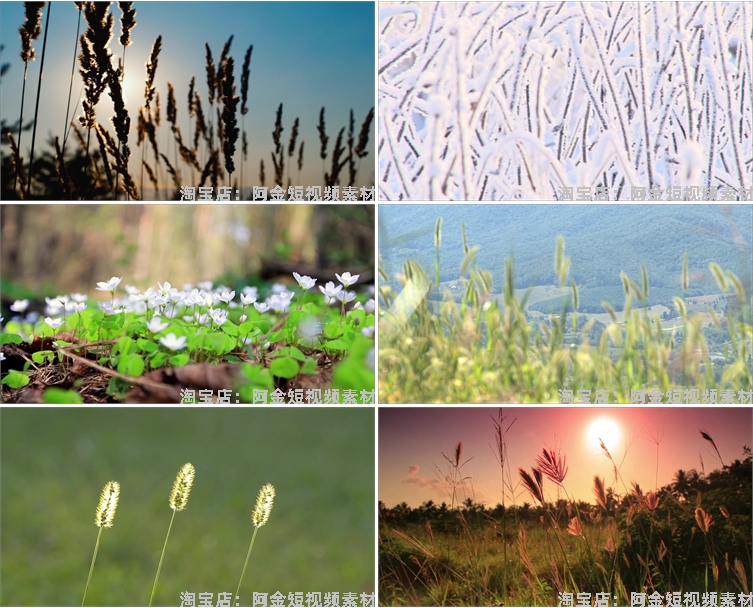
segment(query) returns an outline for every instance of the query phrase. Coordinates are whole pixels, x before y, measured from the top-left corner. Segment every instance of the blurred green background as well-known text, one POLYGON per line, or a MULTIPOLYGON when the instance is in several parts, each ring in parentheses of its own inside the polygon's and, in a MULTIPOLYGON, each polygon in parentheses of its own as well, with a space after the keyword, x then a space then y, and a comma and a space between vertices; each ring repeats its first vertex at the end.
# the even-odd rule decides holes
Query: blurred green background
POLYGON ((0 604, 5 605, 80 605, 97 536, 94 515, 103 486, 111 479, 120 482, 121 492, 113 527, 103 530, 99 551, 86 601, 87 605, 147 605, 171 515, 168 499, 177 471, 188 461, 196 467, 196 479, 186 509, 176 514, 153 605, 180 605, 181 591, 198 593, 212 592, 215 606, 219 592, 235 592, 252 535, 251 512, 261 485, 273 483, 277 494, 268 524, 259 530, 240 593, 240 605, 252 605, 253 591, 276 593, 320 591, 374 592, 375 583, 374 409, 359 408, 3 408, 0 419, 2 561, 0 569, 0 604))

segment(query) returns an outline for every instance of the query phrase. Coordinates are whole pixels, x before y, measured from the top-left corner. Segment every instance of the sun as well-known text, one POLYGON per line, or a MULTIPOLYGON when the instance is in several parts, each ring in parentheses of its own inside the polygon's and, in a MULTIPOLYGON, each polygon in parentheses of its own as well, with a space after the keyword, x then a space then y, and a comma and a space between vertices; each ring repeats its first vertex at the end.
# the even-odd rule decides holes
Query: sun
POLYGON ((619 445, 621 437, 621 431, 619 425, 610 418, 602 417, 593 421, 588 428, 588 437, 589 447, 594 447, 600 450, 600 441, 603 441, 605 445, 610 452, 614 452, 619 445))

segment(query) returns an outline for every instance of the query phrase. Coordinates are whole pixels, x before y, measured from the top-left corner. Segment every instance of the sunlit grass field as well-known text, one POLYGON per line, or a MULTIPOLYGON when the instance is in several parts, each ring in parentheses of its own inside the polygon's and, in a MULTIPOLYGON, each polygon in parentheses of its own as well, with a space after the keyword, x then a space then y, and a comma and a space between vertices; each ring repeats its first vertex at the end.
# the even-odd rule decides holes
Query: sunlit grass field
MULTIPOLYGON (((435 228, 436 265, 432 277, 415 261, 408 260, 396 282, 381 269, 379 341, 379 395, 383 403, 473 403, 498 402, 555 403, 577 398, 578 389, 590 390, 590 402, 594 402, 599 388, 608 391, 609 403, 631 403, 636 390, 670 392, 679 403, 711 402, 712 389, 721 404, 724 390, 731 403, 751 402, 750 392, 753 388, 753 326, 751 310, 753 302, 738 277, 713 263, 709 266, 722 292, 734 294, 736 302, 723 317, 710 311, 715 328, 727 335, 729 363, 717 378, 703 333, 704 316, 690 313, 681 293, 672 300, 685 329, 666 331, 659 317, 645 312, 651 283, 644 265, 641 277, 633 278, 621 273, 624 295, 623 324, 608 301, 603 306, 612 319, 596 344, 585 338, 594 321, 586 323, 576 344, 569 335, 578 317, 578 285, 569 277, 570 259, 564 255, 565 240, 558 238, 553 262, 560 288, 568 286, 570 295, 564 307, 548 323, 528 321, 525 311, 527 295, 515 296, 513 260, 507 259, 502 298, 492 297, 492 274, 476 265, 477 247, 470 247, 463 231, 464 259, 459 270, 464 292, 459 302, 447 291, 439 311, 427 298, 433 286, 440 284, 441 217, 435 228), (698 395, 685 396, 684 389, 698 389, 698 395), (571 398, 562 393, 563 389, 572 391, 571 398)), ((682 275, 683 292, 687 292, 689 281, 686 257, 682 275)))
POLYGON ((174 520, 153 605, 180 605, 180 592, 204 593, 212 592, 214 606, 220 592, 235 593, 253 531, 251 515, 260 487, 271 482, 277 493, 269 522, 259 530, 240 593, 239 605, 252 605, 252 592, 341 592, 374 592, 374 411, 367 409, 317 409, 52 408, 3 408, 1 420, 2 496, 2 583, 0 605, 81 605, 98 529, 94 516, 102 486, 113 479, 121 484, 120 499, 112 527, 103 531, 86 605, 147 606, 172 510, 167 503, 177 470, 188 461, 196 467, 196 477, 187 506, 174 520))
POLYGON ((475 500, 473 457, 462 456, 462 442, 449 454, 442 452, 445 465, 436 467, 437 477, 449 500, 438 505, 430 500, 413 509, 405 502, 389 507, 379 502, 379 597, 381 606, 468 606, 641 605, 633 594, 652 596, 664 605, 669 593, 676 605, 741 605, 751 599, 751 447, 742 446, 742 459, 723 461, 713 437, 701 430, 702 438, 716 450, 721 467, 711 471, 677 470, 670 483, 647 491, 621 471, 624 460, 612 455, 600 439, 602 450, 613 466, 614 476, 598 477, 589 466, 568 470, 567 455, 559 449, 543 448, 531 469, 510 467, 507 443, 518 436, 501 409, 494 420, 496 445, 492 448, 501 466, 502 503, 493 508, 475 500), (573 477, 593 479, 591 502, 574 498, 573 477), (585 604, 577 603, 578 594, 589 594, 585 604), (695 603, 687 603, 688 594, 697 594, 695 603), (562 594, 571 594, 569 603, 562 594))

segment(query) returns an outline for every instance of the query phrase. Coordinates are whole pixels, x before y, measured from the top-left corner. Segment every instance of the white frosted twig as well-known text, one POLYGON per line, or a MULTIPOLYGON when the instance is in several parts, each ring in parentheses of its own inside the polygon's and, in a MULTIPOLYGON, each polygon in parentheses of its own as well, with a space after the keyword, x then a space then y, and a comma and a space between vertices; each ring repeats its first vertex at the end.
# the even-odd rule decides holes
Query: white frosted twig
POLYGON ((470 141, 468 127, 466 120, 467 113, 466 109, 468 105, 466 85, 464 46, 462 42, 462 27, 458 24, 453 24, 456 41, 456 113, 460 142, 461 168, 462 174, 462 186, 461 199, 466 201, 471 193, 471 178, 470 141))
POLYGON ((645 142, 646 160, 646 164, 648 176, 649 188, 653 187, 653 180, 651 155, 646 98, 646 80, 644 60, 644 49, 642 25, 642 3, 635 2, 637 29, 637 39, 639 54, 639 76, 641 92, 641 105, 643 117, 643 122, 645 142))
POLYGON ((693 127, 692 104, 689 81, 687 60, 685 55, 684 48, 682 43, 680 19, 680 5, 679 0, 675 2, 676 16, 677 39, 677 43, 680 53, 681 65, 683 73, 685 93, 688 116, 688 136, 690 140, 694 140, 693 127))
MULTIPOLYGON (((737 140, 734 136, 735 127, 732 109, 732 95, 730 82, 725 55, 727 47, 721 31, 717 3, 713 1, 713 11, 716 34, 718 41, 720 62, 722 65, 727 101, 727 114, 730 130, 730 140, 732 141, 733 151, 741 189, 746 188, 745 183, 737 140)), ((713 81, 708 86, 713 87, 713 81)))
POLYGON ((381 114, 380 125, 387 136, 387 140, 393 161, 407 199, 409 200, 413 200, 410 190, 408 186, 408 181, 403 174, 402 169, 402 163, 399 161, 397 153, 397 146, 390 128, 390 124, 386 117, 386 109, 383 108, 381 114))
MULTIPOLYGON (((584 2, 580 2, 580 7, 587 25, 592 35, 593 41, 598 53, 604 74, 612 99, 614 103, 628 159, 630 158, 630 150, 625 123, 623 119, 621 108, 621 104, 618 100, 616 90, 611 75, 611 71, 610 67, 607 63, 599 38, 583 3, 584 2)), ((595 106, 597 101, 593 100, 595 106)), ((575 53, 579 56, 579 51, 575 53)))

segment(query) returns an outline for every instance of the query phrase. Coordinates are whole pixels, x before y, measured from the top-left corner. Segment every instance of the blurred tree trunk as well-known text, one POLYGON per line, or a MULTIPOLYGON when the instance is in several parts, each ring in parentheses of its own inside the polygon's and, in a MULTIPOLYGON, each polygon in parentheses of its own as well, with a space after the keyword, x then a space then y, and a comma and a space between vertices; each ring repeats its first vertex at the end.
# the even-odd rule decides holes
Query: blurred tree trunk
POLYGON ((114 205, 27 205, 9 204, 0 206, 0 232, 2 236, 0 270, 4 278, 35 291, 80 292, 95 295, 96 282, 115 276, 123 277, 123 287, 128 284, 144 287, 168 280, 180 289, 183 284, 234 276, 250 278, 262 269, 263 260, 278 257, 285 250, 290 251, 285 261, 308 267, 341 268, 341 272, 374 267, 374 205, 195 205, 133 204, 114 205))

